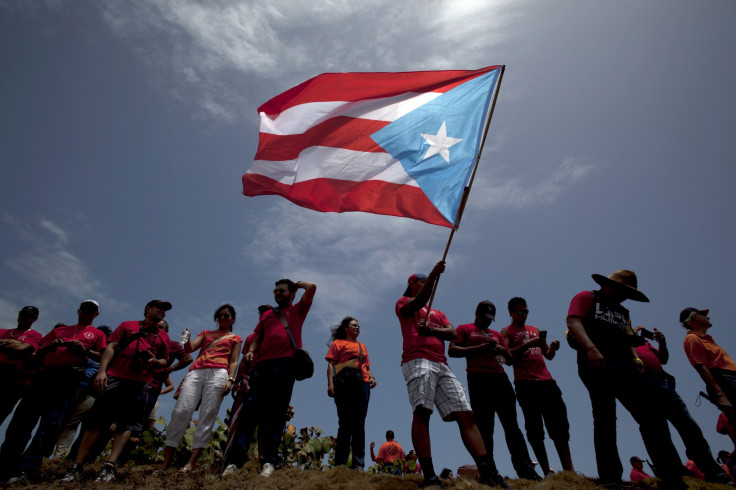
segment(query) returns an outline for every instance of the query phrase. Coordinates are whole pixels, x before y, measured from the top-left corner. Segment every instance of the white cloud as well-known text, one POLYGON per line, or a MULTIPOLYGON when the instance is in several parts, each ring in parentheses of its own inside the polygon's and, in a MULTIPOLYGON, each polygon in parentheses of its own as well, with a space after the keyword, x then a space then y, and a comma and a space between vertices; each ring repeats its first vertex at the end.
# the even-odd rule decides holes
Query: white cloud
POLYGON ((85 263, 70 250, 69 235, 66 230, 59 225, 43 217, 35 224, 25 222, 9 214, 4 214, 1 221, 11 226, 20 240, 27 245, 23 253, 4 259, 4 265, 31 283, 51 291, 49 302, 66 302, 70 298, 78 299, 94 298, 105 303, 106 308, 112 311, 120 309, 123 305, 105 295, 103 286, 94 276, 85 263), (43 232, 50 232, 51 240, 48 234, 43 232))
POLYGON ((99 4, 106 22, 117 35, 126 40, 139 55, 154 67, 172 95, 195 105, 215 119, 232 122, 236 114, 248 113, 266 98, 319 73, 328 71, 449 69, 475 68, 494 62, 487 59, 489 48, 511 35, 507 27, 518 5, 507 0, 458 2, 447 0, 396 2, 384 0, 370 2, 281 0, 277 2, 202 2, 191 0, 160 0, 155 2, 107 1, 99 4), (256 94, 248 89, 253 78, 279 81, 269 94, 256 94), (286 73, 302 79, 283 79, 286 73))
POLYGON ((536 182, 530 179, 510 178, 500 176, 498 171, 491 170, 489 175, 479 173, 473 186, 474 189, 483 189, 483 192, 472 192, 469 201, 469 207, 486 209, 506 207, 517 208, 524 208, 537 205, 547 205, 553 202, 567 189, 585 177, 593 167, 585 158, 566 158, 551 174, 536 182))
POLYGON ((285 201, 277 201, 248 233, 253 238, 243 251, 248 264, 262 271, 272 271, 275 280, 287 276, 295 280, 307 280, 317 283, 320 296, 330 298, 330 305, 320 303, 313 315, 319 319, 315 324, 328 325, 342 305, 350 305, 354 314, 369 310, 379 295, 391 290, 397 295, 403 291, 406 278, 413 271, 428 271, 439 258, 451 230, 412 220, 362 213, 319 213, 307 210, 285 201))

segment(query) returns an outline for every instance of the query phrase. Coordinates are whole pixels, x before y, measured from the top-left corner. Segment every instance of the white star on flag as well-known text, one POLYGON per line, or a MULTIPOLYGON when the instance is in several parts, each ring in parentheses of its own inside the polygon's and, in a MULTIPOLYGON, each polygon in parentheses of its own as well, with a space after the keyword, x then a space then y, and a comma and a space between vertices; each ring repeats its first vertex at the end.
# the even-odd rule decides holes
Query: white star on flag
POLYGON ((438 154, 443 157, 445 161, 449 164, 449 148, 463 140, 462 139, 456 138, 448 137, 446 133, 446 125, 444 120, 436 135, 428 134, 420 134, 430 146, 427 151, 422 160, 425 160, 433 155, 438 154))

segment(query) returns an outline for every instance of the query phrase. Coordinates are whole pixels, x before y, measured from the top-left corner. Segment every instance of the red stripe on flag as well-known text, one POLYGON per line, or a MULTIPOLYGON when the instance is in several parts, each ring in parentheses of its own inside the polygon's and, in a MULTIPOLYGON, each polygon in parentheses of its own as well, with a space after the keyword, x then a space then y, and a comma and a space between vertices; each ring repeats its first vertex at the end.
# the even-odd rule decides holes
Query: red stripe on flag
POLYGON ((320 123, 301 134, 287 135, 277 135, 266 133, 260 133, 258 149, 254 159, 259 160, 280 161, 296 159, 304 149, 314 146, 337 148, 365 152, 386 152, 371 139, 370 135, 389 124, 391 122, 360 119, 343 116, 338 116, 320 123))
POLYGON ((406 217, 410 217, 436 225, 453 227, 440 213, 419 188, 380 181, 370 181, 358 182, 329 179, 316 179, 297 183, 292 186, 280 183, 262 175, 245 173, 242 179, 245 196, 269 195, 279 195, 303 207, 322 212, 338 212, 361 211, 377 214, 406 217))
POLYGON ((408 92, 436 92, 443 93, 469 80, 494 70, 499 66, 493 66, 471 71, 433 71, 392 73, 382 72, 360 73, 328 73, 319 75, 276 96, 259 107, 258 111, 272 116, 280 113, 290 107, 310 102, 339 101, 352 101, 388 97, 408 92))

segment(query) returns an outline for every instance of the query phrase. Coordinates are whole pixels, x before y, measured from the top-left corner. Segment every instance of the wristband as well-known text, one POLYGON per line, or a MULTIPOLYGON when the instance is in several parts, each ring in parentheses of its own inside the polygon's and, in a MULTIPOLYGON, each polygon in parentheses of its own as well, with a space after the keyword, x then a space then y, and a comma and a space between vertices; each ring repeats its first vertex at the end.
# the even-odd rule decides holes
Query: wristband
POLYGON ((227 381, 232 382, 230 383, 234 383, 235 382, 235 378, 231 377, 229 377, 227 381))

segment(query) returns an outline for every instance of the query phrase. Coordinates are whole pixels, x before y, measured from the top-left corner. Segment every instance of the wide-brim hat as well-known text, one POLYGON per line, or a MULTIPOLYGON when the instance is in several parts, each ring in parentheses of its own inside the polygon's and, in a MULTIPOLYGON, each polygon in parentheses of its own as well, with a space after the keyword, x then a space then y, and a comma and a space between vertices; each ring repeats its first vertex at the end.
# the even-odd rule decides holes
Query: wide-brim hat
POLYGON ((636 275, 633 271, 625 269, 620 269, 615 271, 607 277, 599 274, 592 274, 592 277, 595 282, 602 286, 611 286, 620 290, 626 293, 628 299, 643 302, 649 302, 649 298, 637 289, 638 282, 636 275))

